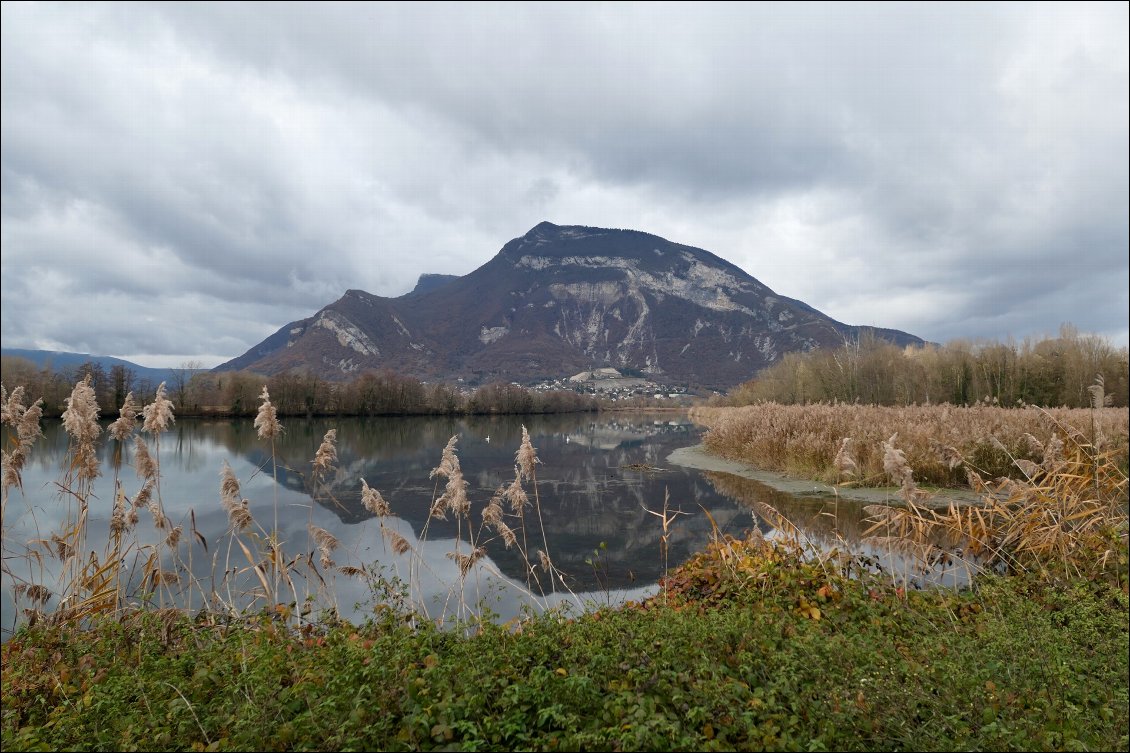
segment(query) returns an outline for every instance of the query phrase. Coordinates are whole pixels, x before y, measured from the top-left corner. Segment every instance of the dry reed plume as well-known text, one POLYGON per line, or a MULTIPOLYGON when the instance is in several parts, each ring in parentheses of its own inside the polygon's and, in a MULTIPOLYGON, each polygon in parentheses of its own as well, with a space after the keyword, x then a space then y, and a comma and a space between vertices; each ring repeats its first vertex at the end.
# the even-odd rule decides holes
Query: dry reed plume
POLYGON ((313 475, 316 480, 321 480, 331 469, 337 461, 336 438, 336 429, 329 429, 324 436, 323 440, 316 453, 315 458, 312 464, 313 475))
POLYGON ((24 406, 24 387, 16 387, 10 395, 0 383, 0 425, 10 425, 16 430, 10 441, 11 450, 5 448, 1 451, 3 467, 2 484, 3 503, 6 508, 9 491, 12 487, 22 491, 22 470, 37 439, 43 436, 39 426, 42 415, 42 400, 38 399, 30 406, 24 406))
POLYGON ((254 422, 254 426, 260 439, 272 440, 282 432, 282 426, 278 420, 276 409, 271 402, 267 388, 264 386, 260 396, 261 403, 254 422))
MULTIPOLYGON (((101 473, 97 459, 95 443, 102 430, 98 422, 99 409, 89 373, 83 381, 76 384, 70 397, 65 399, 66 409, 62 414, 63 426, 71 441, 71 450, 72 456, 67 476, 81 487, 88 486, 101 473)), ((83 489, 72 489, 80 499, 83 495, 83 489)))
POLYGON ((108 430, 109 434, 120 443, 124 443, 133 433, 137 427, 137 419, 142 413, 142 408, 135 401, 132 390, 127 394, 119 412, 119 418, 112 423, 108 430))
POLYGON ((362 490, 361 495, 362 503, 366 510, 381 518, 390 514, 390 508, 388 503, 383 497, 378 490, 370 488, 366 480, 362 478, 362 490))
MULTIPOLYGON (((164 386, 159 387, 155 402, 141 410, 130 393, 107 434, 116 441, 114 491, 108 515, 107 540, 101 554, 88 545, 94 480, 102 474, 96 453, 102 429, 98 422, 99 411, 89 375, 76 384, 66 401, 61 423, 69 439, 61 480, 57 484, 65 510, 61 529, 29 542, 21 559, 38 565, 40 579, 54 577, 57 585, 53 590, 14 573, 6 555, 4 571, 20 587, 13 592, 32 599, 32 608, 24 612, 31 621, 46 617, 50 598, 57 598, 50 620, 82 622, 97 616, 115 613, 124 606, 132 588, 155 592, 160 603, 171 594, 169 586, 182 581, 179 571, 185 569, 179 555, 185 525, 171 525, 161 510, 159 456, 151 453, 138 435, 135 468, 144 483, 132 501, 126 495, 116 474, 122 446, 134 431, 139 414, 146 418, 143 428, 151 433, 156 448, 160 435, 173 420, 171 403, 163 399, 164 386), (137 508, 144 506, 152 511, 159 535, 155 543, 144 544, 136 536, 137 508), (128 557, 141 560, 141 583, 132 587, 122 576, 129 570, 128 557), (49 577, 43 553, 58 559, 58 569, 49 577)), ((8 489, 19 484, 19 470, 38 431, 38 404, 24 410, 21 389, 11 395, 4 394, 4 419, 15 431, 14 452, 5 454, 5 503, 8 489)))

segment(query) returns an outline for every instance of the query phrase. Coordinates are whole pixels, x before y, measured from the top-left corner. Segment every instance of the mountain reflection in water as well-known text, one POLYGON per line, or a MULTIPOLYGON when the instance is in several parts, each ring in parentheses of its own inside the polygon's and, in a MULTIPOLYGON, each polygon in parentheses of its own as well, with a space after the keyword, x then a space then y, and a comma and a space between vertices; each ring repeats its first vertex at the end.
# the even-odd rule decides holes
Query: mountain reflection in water
MULTIPOLYGON (((408 524, 417 539, 427 523, 428 540, 455 539, 459 528, 454 520, 428 519, 432 501, 444 489, 430 476, 449 437, 459 436, 456 448, 472 504, 472 520, 478 525, 481 512, 500 485, 512 482, 522 426, 526 425, 539 458, 536 484, 525 484, 532 503, 536 489, 549 550, 555 565, 569 576, 568 585, 579 593, 657 583, 663 574, 660 521, 644 509, 661 510, 666 496, 670 508, 683 511, 668 538, 668 562, 679 563, 706 545, 711 533, 710 520, 701 510, 707 508, 723 533, 738 535, 755 524, 748 508, 721 495, 699 472, 666 464, 666 456, 676 448, 698 442, 699 431, 682 416, 604 415, 587 415, 320 421, 307 421, 276 448, 281 466, 278 482, 296 493, 312 495, 308 459, 327 428, 338 428, 338 471, 317 489, 316 501, 347 527, 373 518, 360 500, 362 478, 389 502, 393 515, 408 524)), ((502 574, 524 583, 526 570, 519 552, 494 541, 487 550, 502 574)), ((543 546, 536 516, 531 508, 525 521, 531 554, 543 546)), ((270 458, 256 440, 241 447, 256 466, 270 458)))
MULTIPOLYGON (((193 517, 210 550, 192 559, 194 574, 202 583, 215 576, 217 550, 227 547, 228 520, 219 502, 219 472, 225 460, 232 466, 255 518, 266 528, 273 526, 276 504, 280 539, 290 557, 312 547, 306 525, 322 526, 343 543, 335 558, 339 565, 374 565, 407 581, 413 554, 395 555, 381 536, 381 523, 407 538, 425 567, 415 570, 419 588, 437 598, 448 598, 459 573, 447 554, 457 547, 469 552, 468 532, 452 520, 429 520, 427 513, 443 486, 430 476, 451 436, 459 437, 455 447, 468 487, 473 525, 480 525, 482 511, 499 486, 514 479, 514 462, 526 426, 539 458, 536 484, 525 483, 526 493, 540 504, 545 543, 533 506, 525 515, 526 540, 532 560, 545 547, 571 590, 586 602, 612 603, 653 593, 664 574, 661 520, 647 511, 678 510, 667 539, 667 563, 673 568, 704 548, 715 532, 739 537, 755 526, 773 536, 771 525, 752 513, 767 503, 801 528, 812 541, 825 548, 856 544, 864 527, 861 504, 799 498, 729 474, 701 472, 667 463, 671 451, 699 443, 701 431, 680 414, 603 413, 538 416, 289 419, 275 445, 276 472, 272 473, 270 446, 258 439, 251 420, 179 420, 160 440, 161 490, 165 512, 175 525, 193 517), (311 482, 311 462, 327 429, 337 429, 337 465, 315 489, 311 482), (389 502, 392 515, 379 523, 361 504, 362 478, 389 502)), ((67 439, 58 422, 47 422, 24 475, 23 512, 15 493, 7 509, 6 541, 30 541, 42 531, 61 531, 67 509, 54 486, 66 457, 67 439)), ((99 449, 103 475, 95 482, 88 541, 105 543, 116 473, 130 497, 139 485, 131 468, 133 447, 104 440, 99 449)), ((504 620, 526 606, 527 566, 517 548, 506 549, 499 539, 475 538, 486 545, 486 563, 504 578, 486 584, 485 589, 511 590, 492 607, 504 620)), ((350 605, 372 598, 364 584, 340 574, 333 576, 339 607, 351 618, 350 605)), ((12 625, 11 583, 5 578, 3 606, 5 629, 12 625)), ((159 538, 147 518, 136 530, 141 544, 159 538)))

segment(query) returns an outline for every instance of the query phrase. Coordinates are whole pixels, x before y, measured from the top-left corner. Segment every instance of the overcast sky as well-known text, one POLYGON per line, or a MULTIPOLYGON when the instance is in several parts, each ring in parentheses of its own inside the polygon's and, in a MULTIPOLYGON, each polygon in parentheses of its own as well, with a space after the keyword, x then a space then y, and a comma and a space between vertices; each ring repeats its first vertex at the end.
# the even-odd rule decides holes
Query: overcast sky
POLYGON ((53 4, 4 3, 2 12, 2 345, 116 355, 145 365, 216 364, 243 352, 288 322, 309 316, 351 287, 390 297, 410 291, 421 272, 467 274, 539 222, 638 229, 717 253, 774 289, 848 323, 898 328, 936 342, 1054 336, 1065 321, 1123 347, 1128 341, 1128 4, 804 4, 479 5, 53 4))

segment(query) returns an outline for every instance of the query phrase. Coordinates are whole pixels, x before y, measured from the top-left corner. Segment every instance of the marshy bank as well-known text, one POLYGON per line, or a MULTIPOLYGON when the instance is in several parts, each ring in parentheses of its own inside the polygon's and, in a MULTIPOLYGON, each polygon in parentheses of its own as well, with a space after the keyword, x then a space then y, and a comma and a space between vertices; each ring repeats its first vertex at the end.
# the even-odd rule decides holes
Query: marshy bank
MULTIPOLYGON (((781 472, 766 470, 742 461, 728 459, 710 451, 704 443, 676 449, 666 458, 669 464, 715 473, 725 473, 760 483, 773 489, 799 498, 820 501, 840 499, 857 502, 876 503, 889 503, 899 501, 901 496, 899 486, 865 487, 829 484, 818 480, 794 477, 781 472)), ((932 490, 935 496, 934 504, 945 506, 951 501, 957 504, 970 504, 978 502, 980 498, 970 489, 938 489, 932 490)))

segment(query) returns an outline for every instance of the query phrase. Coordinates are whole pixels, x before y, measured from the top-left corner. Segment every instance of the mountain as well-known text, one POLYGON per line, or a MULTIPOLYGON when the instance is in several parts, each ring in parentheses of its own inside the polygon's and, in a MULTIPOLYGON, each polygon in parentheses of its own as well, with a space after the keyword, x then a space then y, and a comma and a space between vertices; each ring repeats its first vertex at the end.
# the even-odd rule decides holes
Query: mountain
POLYGON ((431 273, 420 274, 416 287, 406 295, 414 295, 433 291, 455 280, 460 279, 458 275, 437 274, 431 273))
POLYGON ((788 352, 838 346, 868 331, 902 346, 924 341, 901 331, 850 326, 831 319, 807 304, 779 295, 736 266, 704 250, 682 245, 639 231, 556 225, 544 222, 506 244, 493 259, 467 275, 431 287, 422 283, 409 294, 391 299, 352 289, 310 318, 288 324, 243 355, 216 368, 220 370, 247 369, 271 375, 296 368, 310 369, 327 378, 348 378, 365 369, 384 368, 423 379, 463 378, 472 383, 501 380, 525 382, 605 366, 642 372, 663 383, 693 383, 723 388, 740 383, 788 352))
POLYGON ((126 360, 108 356, 101 356, 71 352, 2 348, 0 355, 26 359, 39 368, 47 367, 56 372, 71 372, 88 362, 98 363, 107 373, 115 366, 122 366, 132 371, 138 380, 147 380, 155 386, 162 382, 172 382, 174 369, 145 367, 126 360))

